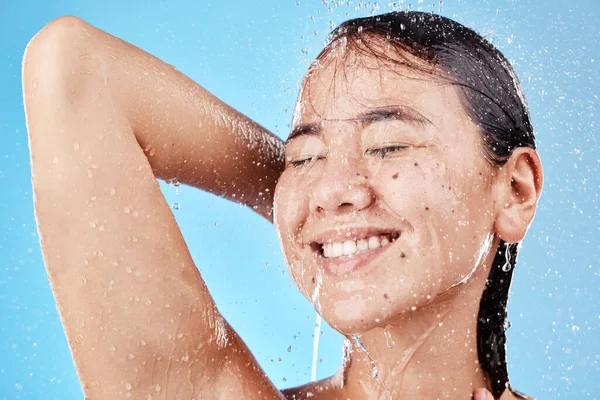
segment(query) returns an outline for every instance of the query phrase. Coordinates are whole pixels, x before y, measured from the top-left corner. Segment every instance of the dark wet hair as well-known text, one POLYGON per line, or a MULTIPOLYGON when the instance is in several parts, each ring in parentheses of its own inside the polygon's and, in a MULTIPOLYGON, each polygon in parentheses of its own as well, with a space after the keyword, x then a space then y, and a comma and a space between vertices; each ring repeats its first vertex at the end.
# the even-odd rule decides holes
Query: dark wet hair
MULTIPOLYGON (((407 57, 408 53, 434 66, 437 76, 458 88, 464 109, 481 131, 483 154, 492 165, 500 166, 506 163, 514 150, 519 147, 535 148, 535 140, 527 106, 520 84, 512 67, 506 58, 489 42, 472 30, 450 19, 430 13, 405 11, 354 19, 344 22, 331 33, 329 44, 316 59, 321 58, 342 41, 342 45, 402 66, 428 72, 423 63, 414 61, 415 57, 407 57), (387 44, 398 51, 392 52, 386 51, 387 44)), ((482 297, 478 316, 477 337, 479 362, 490 381, 493 395, 499 398, 506 388, 510 389, 506 360, 506 308, 512 276, 516 262, 518 247, 517 243, 509 244, 501 240, 482 297)))

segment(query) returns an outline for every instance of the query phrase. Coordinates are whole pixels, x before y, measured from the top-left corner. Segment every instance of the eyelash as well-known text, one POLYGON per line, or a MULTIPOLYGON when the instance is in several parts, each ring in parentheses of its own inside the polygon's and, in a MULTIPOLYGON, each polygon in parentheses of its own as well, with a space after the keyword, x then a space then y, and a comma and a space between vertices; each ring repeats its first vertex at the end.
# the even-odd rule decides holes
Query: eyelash
POLYGON ((298 168, 307 164, 310 162, 316 161, 325 158, 322 156, 314 156, 303 159, 289 162, 290 165, 295 168, 298 168))
POLYGON ((387 154, 395 152, 409 147, 410 146, 402 145, 396 145, 394 146, 389 146, 367 150, 366 153, 370 155, 377 155, 382 159, 384 159, 387 154))
MULTIPOLYGON (((367 150, 365 154, 372 155, 378 155, 383 160, 387 154, 395 152, 409 147, 404 145, 396 145, 394 146, 389 146, 367 150)), ((320 160, 325 158, 322 156, 314 156, 303 159, 288 162, 293 168, 298 168, 307 164, 311 162, 320 160)))

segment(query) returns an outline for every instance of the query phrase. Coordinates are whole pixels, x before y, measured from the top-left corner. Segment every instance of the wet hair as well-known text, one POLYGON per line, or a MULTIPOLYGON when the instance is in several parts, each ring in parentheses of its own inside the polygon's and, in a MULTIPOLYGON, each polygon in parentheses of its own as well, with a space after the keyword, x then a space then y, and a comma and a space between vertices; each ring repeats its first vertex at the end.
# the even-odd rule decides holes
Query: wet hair
MULTIPOLYGON (((316 59, 321 59, 338 45, 391 63, 430 74, 433 66, 435 75, 449 84, 456 86, 464 109, 480 130, 483 156, 493 165, 501 166, 506 163, 515 149, 521 147, 535 148, 535 140, 528 109, 520 84, 510 63, 492 44, 471 29, 445 17, 429 13, 404 11, 348 20, 336 28, 330 35, 330 42, 316 59)), ((518 244, 500 241, 480 303, 477 327, 478 358, 483 370, 489 379, 493 395, 499 398, 508 387, 515 395, 522 396, 510 387, 506 361, 506 308, 510 286, 518 252, 518 244)))

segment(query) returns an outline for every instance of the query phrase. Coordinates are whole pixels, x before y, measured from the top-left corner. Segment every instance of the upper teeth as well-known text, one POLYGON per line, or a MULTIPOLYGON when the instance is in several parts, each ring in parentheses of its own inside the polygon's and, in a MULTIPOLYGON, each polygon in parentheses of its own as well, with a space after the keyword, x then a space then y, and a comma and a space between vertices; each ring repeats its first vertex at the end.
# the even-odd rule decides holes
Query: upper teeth
POLYGON ((367 238, 355 240, 347 240, 343 242, 338 242, 322 243, 324 258, 331 258, 343 256, 350 256, 356 253, 364 252, 372 249, 376 249, 387 245, 395 240, 400 235, 397 233, 392 234, 372 236, 367 238))

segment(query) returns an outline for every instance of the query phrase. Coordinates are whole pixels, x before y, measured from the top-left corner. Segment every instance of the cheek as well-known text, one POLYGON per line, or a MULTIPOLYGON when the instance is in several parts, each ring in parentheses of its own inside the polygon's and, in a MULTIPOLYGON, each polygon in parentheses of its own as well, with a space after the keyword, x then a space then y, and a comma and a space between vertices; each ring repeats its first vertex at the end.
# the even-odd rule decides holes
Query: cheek
POLYGON ((308 200, 305 194, 308 193, 302 187, 300 181, 294 176, 292 171, 286 171, 281 175, 276 188, 274 202, 275 212, 274 219, 275 227, 278 233, 283 254, 289 271, 292 277, 302 292, 306 295, 306 288, 310 287, 311 277, 310 271, 306 271, 306 266, 312 264, 303 258, 308 255, 303 251, 305 247, 299 246, 300 241, 298 234, 302 226, 308 215, 308 200))
POLYGON ((408 256, 421 258, 425 263, 423 273, 442 268, 441 277, 444 282, 462 275, 462 267, 457 265, 452 268, 443 268, 446 265, 467 263, 466 268, 477 258, 478 247, 490 229, 488 208, 490 202, 481 173, 481 167, 471 160, 466 160, 461 164, 440 158, 428 156, 417 156, 381 165, 374 175, 376 186, 383 204, 392 212, 405 220, 412 230, 406 239, 410 248, 408 256))
POLYGON ((442 215, 452 214, 453 208, 459 204, 452 175, 445 162, 421 156, 416 156, 379 165, 372 168, 373 178, 373 186, 378 193, 382 203, 409 223, 429 220, 436 216, 436 220, 442 215))
POLYGON ((302 195, 302 191, 295 179, 292 172, 285 171, 279 178, 276 188, 274 200, 275 216, 274 220, 276 228, 282 237, 282 242, 284 237, 289 240, 288 236, 293 235, 298 229, 304 213, 306 198, 302 195))

